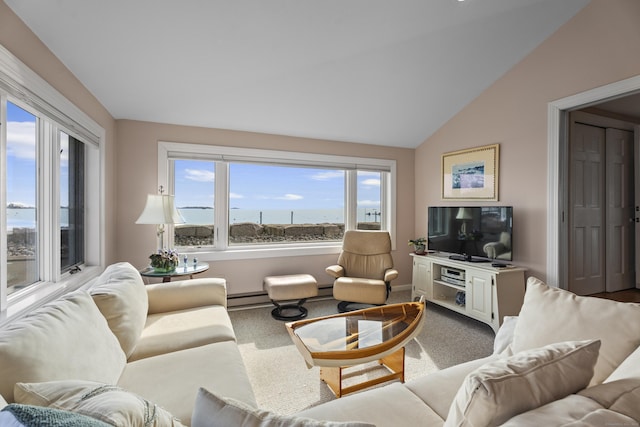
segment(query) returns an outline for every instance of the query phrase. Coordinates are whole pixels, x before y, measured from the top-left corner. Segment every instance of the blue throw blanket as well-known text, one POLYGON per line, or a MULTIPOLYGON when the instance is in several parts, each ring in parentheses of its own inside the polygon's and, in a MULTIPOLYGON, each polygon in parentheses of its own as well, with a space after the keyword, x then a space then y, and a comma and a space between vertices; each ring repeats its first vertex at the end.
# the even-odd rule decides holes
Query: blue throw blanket
POLYGON ((0 426, 31 427, 109 427, 109 425, 101 421, 81 414, 45 407, 17 404, 13 403, 8 405, 0 411, 0 426))

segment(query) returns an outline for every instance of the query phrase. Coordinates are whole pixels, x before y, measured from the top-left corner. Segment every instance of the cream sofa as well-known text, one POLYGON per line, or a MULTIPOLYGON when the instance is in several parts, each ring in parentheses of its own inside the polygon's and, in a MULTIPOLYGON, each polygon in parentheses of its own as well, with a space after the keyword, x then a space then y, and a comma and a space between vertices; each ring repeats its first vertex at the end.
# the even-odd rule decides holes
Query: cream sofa
POLYGON ((95 416, 116 425, 137 425, 132 414, 137 411, 149 419, 155 418, 155 425, 189 425, 198 387, 204 387, 221 395, 235 399, 251 407, 256 407, 255 398, 235 340, 235 336, 226 308, 226 285, 223 279, 196 279, 145 286, 137 270, 127 263, 118 263, 108 267, 103 274, 82 289, 70 293, 11 323, 0 331, 0 393, 5 401, 67 409, 95 416), (96 394, 94 399, 71 398, 96 394), (104 384, 119 386, 105 389, 104 384))
POLYGON ((301 412, 299 416, 322 420, 367 422, 379 427, 414 426, 484 426, 497 425, 520 426, 575 426, 638 425, 640 418, 640 306, 589 297, 579 297, 569 292, 547 286, 535 278, 529 278, 523 305, 519 317, 507 318, 496 337, 494 355, 451 367, 403 384, 395 383, 328 402, 301 412))
POLYGON ((235 340, 226 310, 224 280, 204 279, 141 287, 138 273, 128 264, 115 264, 85 290, 74 292, 40 309, 0 331, 0 393, 7 401, 72 410, 123 426, 146 425, 181 425, 173 416, 194 427, 267 426, 468 426, 639 425, 640 407, 640 305, 576 296, 529 278, 523 306, 519 316, 506 319, 496 337, 494 355, 448 368, 403 384, 395 383, 334 400, 286 417, 258 409, 235 340))

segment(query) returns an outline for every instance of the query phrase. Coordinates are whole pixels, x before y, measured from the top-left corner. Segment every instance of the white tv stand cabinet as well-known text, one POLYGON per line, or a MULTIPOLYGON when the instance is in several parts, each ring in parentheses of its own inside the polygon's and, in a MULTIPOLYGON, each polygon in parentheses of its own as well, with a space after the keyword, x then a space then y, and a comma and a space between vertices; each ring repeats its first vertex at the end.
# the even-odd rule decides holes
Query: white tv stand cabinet
POLYGON ((429 301, 487 324, 497 331, 504 317, 518 314, 522 305, 525 291, 525 269, 511 266, 501 268, 491 267, 491 262, 481 263, 453 260, 449 258, 449 254, 437 253, 425 255, 410 254, 413 258, 412 299, 416 300, 423 296, 429 301), (459 272, 464 274, 464 279, 458 283, 454 281, 444 282, 443 277, 443 267, 445 272, 447 268, 455 273, 459 272))

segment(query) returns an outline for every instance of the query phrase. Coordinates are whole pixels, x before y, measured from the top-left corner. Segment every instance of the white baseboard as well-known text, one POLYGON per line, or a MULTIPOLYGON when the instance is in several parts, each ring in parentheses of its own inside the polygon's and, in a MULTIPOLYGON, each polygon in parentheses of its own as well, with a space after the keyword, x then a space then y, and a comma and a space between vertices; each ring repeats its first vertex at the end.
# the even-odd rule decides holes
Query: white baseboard
POLYGON ((412 284, 406 284, 402 285, 393 285, 392 288, 392 292, 399 291, 411 291, 412 289, 412 284))

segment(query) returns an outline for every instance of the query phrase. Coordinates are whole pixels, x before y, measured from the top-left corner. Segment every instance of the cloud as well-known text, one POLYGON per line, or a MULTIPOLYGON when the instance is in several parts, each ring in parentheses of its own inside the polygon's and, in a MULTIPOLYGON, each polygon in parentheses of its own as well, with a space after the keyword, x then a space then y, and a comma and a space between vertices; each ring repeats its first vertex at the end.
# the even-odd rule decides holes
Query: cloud
POLYGON ((364 207, 368 206, 379 207, 380 205, 380 201, 370 200, 358 200, 357 204, 358 204, 359 207, 364 207))
POLYGON ((35 122, 7 122, 7 140, 8 146, 7 155, 22 159, 26 159, 35 160, 36 156, 35 131, 35 122))
POLYGON ((304 196, 295 194, 288 193, 282 196, 275 196, 257 195, 254 199, 261 200, 282 200, 293 201, 300 200, 304 199, 304 196))
POLYGON ((370 178, 372 179, 366 179, 362 181, 361 182, 362 185, 367 186, 372 186, 379 187, 381 182, 380 179, 370 178))
POLYGON ((185 169, 185 178, 189 180, 200 182, 214 182, 215 176, 215 172, 207 170, 189 169, 185 169))
POLYGON ((286 200, 291 201, 296 200, 300 200, 304 198, 303 196, 294 194, 286 194, 283 196, 277 197, 274 199, 281 200, 286 200))
POLYGON ((229 198, 232 199, 243 199, 244 197, 245 196, 237 193, 234 193, 230 192, 229 194, 229 198))
POLYGON ((319 181, 326 181, 331 179, 340 178, 344 178, 344 171, 340 171, 336 170, 337 171, 326 171, 317 173, 311 176, 311 179, 319 181))

